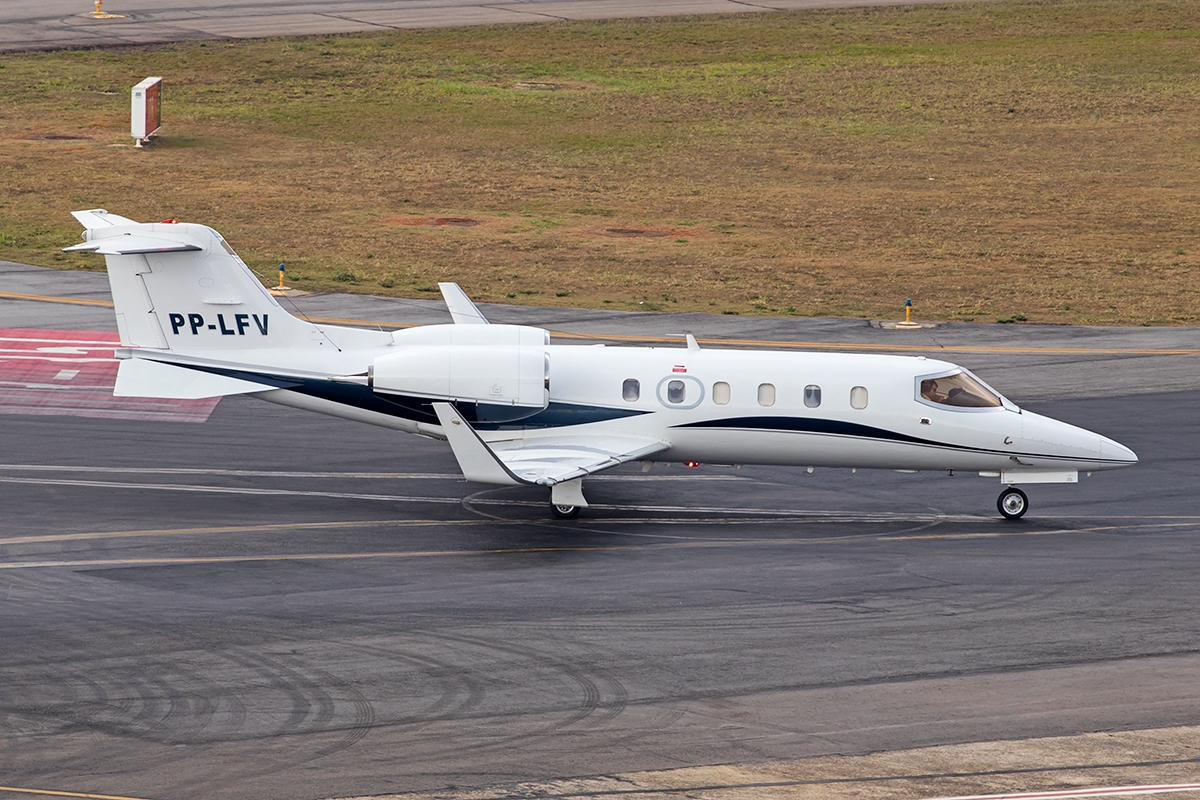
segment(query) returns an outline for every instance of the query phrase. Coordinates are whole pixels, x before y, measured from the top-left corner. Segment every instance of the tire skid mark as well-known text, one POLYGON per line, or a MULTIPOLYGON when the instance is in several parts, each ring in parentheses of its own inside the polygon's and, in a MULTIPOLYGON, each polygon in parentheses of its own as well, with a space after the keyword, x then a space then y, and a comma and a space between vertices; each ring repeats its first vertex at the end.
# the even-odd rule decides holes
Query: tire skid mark
POLYGON ((160 688, 172 701, 172 706, 160 724, 164 739, 173 744, 189 744, 204 739, 202 733, 217 727, 219 714, 223 703, 228 703, 233 712, 231 716, 239 725, 244 724, 245 712, 237 693, 223 691, 217 683, 204 677, 200 672, 175 662, 163 665, 164 672, 177 676, 176 680, 159 680, 160 688))
MULTIPOLYGON (((281 665, 277 659, 272 659, 268 653, 258 653, 242 648, 234 648, 223 653, 229 660, 246 668, 262 681, 262 686, 278 691, 286 696, 291 706, 283 720, 274 725, 266 735, 276 736, 296 733, 316 727, 332 718, 333 712, 333 700, 318 684, 299 675, 294 669, 281 665), (305 725, 306 720, 314 715, 315 709, 315 725, 305 725)), ((258 716, 265 720, 269 715, 260 712, 258 716)))
POLYGON ((349 645, 360 652, 381 656, 390 660, 399 660, 415 666, 422 675, 442 684, 442 692, 426 707, 416 712, 410 717, 402 716, 389 720, 388 724, 416 724, 457 718, 480 704, 486 696, 485 682, 473 668, 437 659, 431 656, 397 652, 380 645, 356 643, 349 645), (444 676, 450 676, 454 680, 446 680, 444 676))
POLYGON ((548 736, 589 718, 604 706, 611 706, 611 712, 600 715, 597 719, 609 720, 625 709, 628 701, 627 692, 614 678, 601 677, 612 693, 612 700, 605 701, 597 681, 566 659, 552 656, 530 647, 525 647, 508 642, 496 642, 477 636, 442 633, 426 633, 425 635, 441 640, 522 657, 530 660, 536 664, 548 665, 577 685, 582 693, 577 709, 564 718, 530 731, 514 734, 479 745, 462 745, 459 749, 480 752, 506 748, 517 742, 548 736))
MULTIPOLYGON (((287 662, 291 671, 302 676, 311 686, 319 688, 323 685, 333 687, 348 695, 353 706, 354 712, 346 734, 341 741, 313 753, 306 761, 310 761, 348 748, 367 735, 375 723, 375 710, 368 698, 350 682, 324 669, 310 666, 308 675, 301 671, 304 665, 299 655, 284 655, 279 657, 280 661, 287 662)), ((331 727, 339 706, 345 705, 336 701, 332 695, 322 690, 323 695, 329 699, 327 714, 322 707, 322 714, 311 724, 316 728, 326 730, 343 730, 339 727, 331 727)))
MULTIPOLYGON (((375 711, 369 699, 348 682, 325 670, 306 668, 302 656, 266 652, 262 653, 249 652, 242 648, 234 648, 221 654, 226 660, 250 671, 254 678, 240 682, 259 696, 266 690, 266 696, 258 701, 267 703, 272 692, 282 693, 291 705, 284 719, 265 731, 242 730, 233 735, 208 737, 210 742, 263 741, 266 752, 251 766, 221 774, 220 778, 208 781, 200 786, 191 781, 171 787, 165 795, 209 797, 223 787, 235 787, 247 780, 283 772, 349 748, 366 736, 375 725, 375 711), (301 737, 297 746, 286 749, 287 757, 280 758, 281 749, 269 745, 281 737, 301 737), (352 711, 346 723, 338 724, 339 712, 348 705, 334 696, 333 690, 348 697, 352 711), (332 734, 332 741, 322 744, 323 734, 332 734)), ((260 711, 247 717, 251 723, 268 718, 260 711)))

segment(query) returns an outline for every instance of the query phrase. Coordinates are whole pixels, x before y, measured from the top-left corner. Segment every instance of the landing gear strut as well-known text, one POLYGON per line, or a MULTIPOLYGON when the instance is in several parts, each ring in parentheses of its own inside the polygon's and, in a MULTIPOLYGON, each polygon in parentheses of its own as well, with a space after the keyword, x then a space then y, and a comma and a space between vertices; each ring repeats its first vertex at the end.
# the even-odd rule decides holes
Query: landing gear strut
POLYGON ((552 502, 550 505, 551 512, 554 517, 558 519, 572 519, 577 517, 581 510, 580 506, 574 505, 566 505, 556 504, 552 502))
POLYGON ((1021 518, 1028 509, 1028 499, 1025 493, 1016 487, 1009 487, 1000 494, 997 503, 997 507, 1002 516, 1009 520, 1015 520, 1021 518))

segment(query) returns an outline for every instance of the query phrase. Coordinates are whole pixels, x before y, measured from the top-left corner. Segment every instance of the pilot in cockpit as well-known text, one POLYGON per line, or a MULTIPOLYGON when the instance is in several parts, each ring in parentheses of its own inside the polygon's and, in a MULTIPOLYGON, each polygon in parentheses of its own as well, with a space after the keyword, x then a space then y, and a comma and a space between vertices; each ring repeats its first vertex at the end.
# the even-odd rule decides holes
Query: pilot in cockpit
POLYGON ((939 393, 937 381, 933 379, 922 381, 921 388, 921 396, 927 400, 938 403, 945 403, 947 399, 946 395, 939 393))

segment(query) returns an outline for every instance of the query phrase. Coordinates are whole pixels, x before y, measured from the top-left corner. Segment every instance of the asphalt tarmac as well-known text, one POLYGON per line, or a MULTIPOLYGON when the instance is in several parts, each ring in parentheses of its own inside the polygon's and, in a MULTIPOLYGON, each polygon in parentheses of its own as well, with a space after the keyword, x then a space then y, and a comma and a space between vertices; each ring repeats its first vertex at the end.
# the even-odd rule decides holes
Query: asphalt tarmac
MULTIPOLYGON (((587 482, 587 515, 569 523, 550 520, 541 490, 466 484, 445 444, 238 398, 225 399, 205 424, 0 414, 0 675, 0 772, 5 786, 142 798, 315 798, 487 786, 699 765, 765 762, 956 743, 1200 723, 1199 465, 1200 403, 1195 330, 960 325, 899 333, 858 321, 709 317, 486 307, 494 320, 513 316, 577 334, 654 336, 685 325, 712 338, 828 342, 846 349, 919 346, 972 367, 1007 392, 1019 375, 1026 407, 1108 434, 1138 451, 1142 464, 1065 486, 1030 486, 1031 512, 1019 523, 1003 522, 993 508, 999 485, 980 477, 766 468, 625 468, 587 482), (1057 386, 1053 402, 1039 402, 1036 386, 1057 386)), ((104 302, 104 276, 0 264, 0 327, 112 330, 106 307, 10 299, 19 293, 104 302)), ((327 295, 295 299, 309 314, 404 323, 446 320, 436 303, 327 295)))
POLYGON ((698 14, 763 12, 777 10, 955 2, 951 0, 713 0, 327 0, 300 2, 289 0, 250 0, 232 3, 227 0, 196 0, 175 6, 156 0, 103 0, 103 18, 94 17, 94 3, 87 0, 5 0, 0 28, 0 51, 136 45, 183 41, 328 34, 401 29, 698 14))

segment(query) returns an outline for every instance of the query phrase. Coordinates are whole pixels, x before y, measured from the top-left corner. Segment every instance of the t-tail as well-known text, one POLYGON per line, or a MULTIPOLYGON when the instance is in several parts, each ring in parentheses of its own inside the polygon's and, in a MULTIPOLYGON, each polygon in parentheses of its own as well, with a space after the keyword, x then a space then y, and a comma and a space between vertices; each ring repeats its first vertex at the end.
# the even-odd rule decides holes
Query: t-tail
POLYGON ((206 226, 169 220, 159 223, 138 223, 100 209, 72 212, 85 228, 84 243, 66 249, 70 251, 89 251, 105 256, 121 343, 126 347, 179 351, 316 346, 311 334, 315 327, 286 313, 218 232, 206 226))
POLYGON ((84 243, 64 249, 104 254, 123 352, 114 393, 119 396, 194 398, 258 392, 281 386, 280 380, 249 373, 237 364, 268 363, 281 367, 278 372, 296 378, 344 347, 389 345, 390 335, 379 332, 318 325, 286 312, 218 232, 206 226, 168 220, 158 223, 139 223, 100 209, 72 212, 85 228, 84 243))

